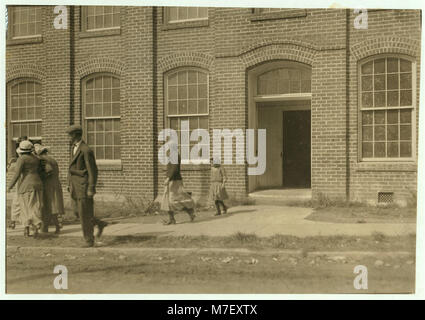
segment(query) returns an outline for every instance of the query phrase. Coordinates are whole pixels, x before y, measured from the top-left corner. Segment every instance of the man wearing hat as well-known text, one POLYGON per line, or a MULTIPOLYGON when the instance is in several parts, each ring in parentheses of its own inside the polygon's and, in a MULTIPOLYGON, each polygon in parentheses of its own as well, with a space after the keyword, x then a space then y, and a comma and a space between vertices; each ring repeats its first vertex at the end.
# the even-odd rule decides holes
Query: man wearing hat
POLYGON ((96 192, 97 175, 98 171, 94 154, 87 144, 82 139, 82 127, 78 125, 73 125, 66 130, 70 138, 71 146, 71 158, 68 177, 69 189, 70 193, 82 225, 83 235, 86 242, 85 247, 94 247, 94 224, 98 227, 97 237, 100 237, 107 223, 100 220, 94 217, 93 198, 96 192))

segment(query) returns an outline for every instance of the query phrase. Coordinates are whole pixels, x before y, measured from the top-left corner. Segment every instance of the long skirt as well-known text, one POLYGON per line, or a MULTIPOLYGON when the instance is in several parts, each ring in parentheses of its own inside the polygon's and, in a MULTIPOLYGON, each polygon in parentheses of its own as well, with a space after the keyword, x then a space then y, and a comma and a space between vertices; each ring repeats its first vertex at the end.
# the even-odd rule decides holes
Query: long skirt
POLYGON ((209 200, 213 202, 217 200, 222 200, 220 201, 226 200, 229 198, 227 192, 225 188, 221 182, 215 182, 213 181, 210 186, 209 196, 209 200))
POLYGON ((161 201, 161 207, 160 205, 161 210, 166 211, 181 211, 185 209, 193 209, 195 206, 194 202, 190 194, 184 191, 183 183, 182 180, 173 180, 168 183, 168 186, 165 186, 163 194, 161 201))
POLYGON ((47 215, 64 215, 64 209, 63 194, 61 185, 59 179, 53 176, 48 178, 44 184, 44 209, 47 215))
POLYGON ((21 212, 20 217, 21 223, 25 226, 30 226, 31 224, 36 225, 42 222, 41 218, 42 216, 43 190, 34 190, 29 192, 18 194, 18 200, 21 212))
POLYGON ((11 208, 11 221, 20 222, 21 211, 20 209, 18 197, 18 193, 16 191, 16 194, 12 201, 11 208))

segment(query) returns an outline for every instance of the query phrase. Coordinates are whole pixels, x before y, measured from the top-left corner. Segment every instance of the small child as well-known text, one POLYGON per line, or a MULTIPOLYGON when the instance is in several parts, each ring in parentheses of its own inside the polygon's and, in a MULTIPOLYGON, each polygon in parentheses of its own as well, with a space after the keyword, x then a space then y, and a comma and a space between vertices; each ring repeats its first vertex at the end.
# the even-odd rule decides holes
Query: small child
POLYGON ((227 212, 227 208, 224 203, 224 200, 228 199, 228 195, 225 186, 227 179, 226 173, 224 169, 220 164, 220 159, 214 159, 210 162, 212 163, 211 169, 210 188, 210 192, 209 196, 211 201, 214 201, 216 209, 217 210, 215 216, 221 215, 221 211, 220 206, 221 205, 223 209, 223 213, 226 214, 227 212))

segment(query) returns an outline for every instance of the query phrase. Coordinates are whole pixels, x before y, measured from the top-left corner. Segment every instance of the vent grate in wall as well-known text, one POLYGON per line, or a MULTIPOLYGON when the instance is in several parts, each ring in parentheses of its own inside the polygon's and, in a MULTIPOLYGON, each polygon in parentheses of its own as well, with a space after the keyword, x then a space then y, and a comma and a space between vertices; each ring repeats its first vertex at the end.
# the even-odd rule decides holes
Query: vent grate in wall
POLYGON ((394 193, 392 192, 378 192, 378 203, 393 203, 393 199, 394 193))

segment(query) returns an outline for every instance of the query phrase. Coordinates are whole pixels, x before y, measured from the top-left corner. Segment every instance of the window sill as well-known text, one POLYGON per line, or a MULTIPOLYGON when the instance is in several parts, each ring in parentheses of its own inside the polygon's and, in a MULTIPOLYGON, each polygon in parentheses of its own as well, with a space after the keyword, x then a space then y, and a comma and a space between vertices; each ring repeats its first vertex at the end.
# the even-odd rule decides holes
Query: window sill
POLYGON ((90 31, 81 31, 78 36, 80 37, 78 38, 83 38, 100 37, 107 36, 120 35, 121 33, 121 28, 114 28, 112 29, 102 29, 90 31))
POLYGON ((305 9, 293 9, 291 10, 289 9, 284 11, 278 12, 263 13, 259 12, 254 12, 250 19, 252 21, 250 22, 269 20, 286 19, 293 18, 306 17, 307 15, 307 10, 305 9))
POLYGON ((122 164, 121 160, 97 160, 96 163, 99 171, 121 171, 122 169, 122 164))
POLYGON ((42 43, 43 39, 43 37, 41 36, 33 36, 35 37, 21 38, 15 38, 9 39, 6 41, 6 45, 8 46, 26 44, 31 44, 42 43))
POLYGON ((391 162, 383 161, 372 161, 358 162, 355 166, 355 171, 360 172, 417 172, 417 162, 413 161, 395 161, 391 162))
POLYGON ((207 27, 209 26, 209 22, 208 18, 203 20, 187 21, 183 22, 169 23, 164 23, 162 27, 161 26, 161 30, 165 31, 170 30, 174 30, 186 28, 190 28, 207 27))

